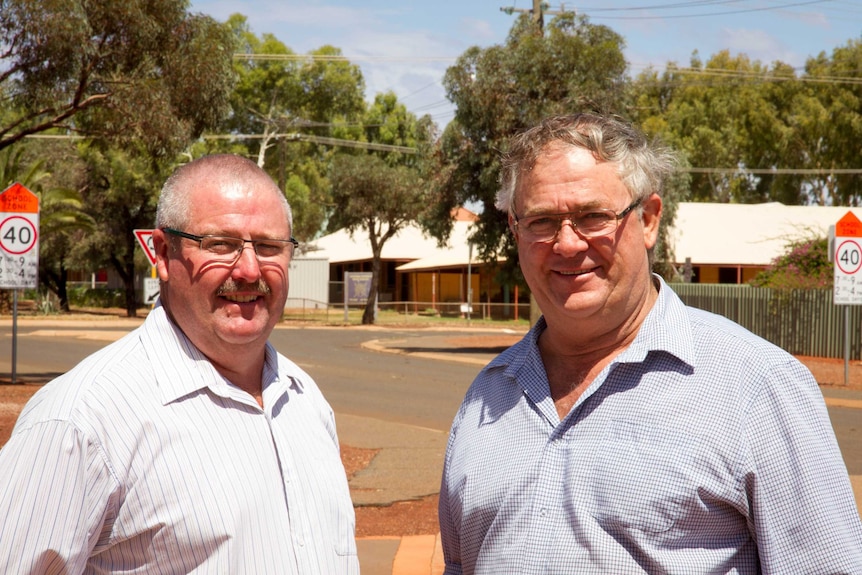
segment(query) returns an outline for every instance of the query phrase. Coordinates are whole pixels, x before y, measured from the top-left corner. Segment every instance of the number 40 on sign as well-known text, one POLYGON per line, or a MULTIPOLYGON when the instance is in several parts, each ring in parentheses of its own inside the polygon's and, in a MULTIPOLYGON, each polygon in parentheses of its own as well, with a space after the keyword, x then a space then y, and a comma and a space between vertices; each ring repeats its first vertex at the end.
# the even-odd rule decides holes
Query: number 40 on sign
POLYGON ((39 198, 20 183, 15 183, 0 194, 0 257, 0 288, 18 289, 23 288, 36 288, 38 284, 39 198))
POLYGON ((862 222, 852 212, 848 212, 835 226, 834 279, 834 303, 845 305, 862 305, 862 222))

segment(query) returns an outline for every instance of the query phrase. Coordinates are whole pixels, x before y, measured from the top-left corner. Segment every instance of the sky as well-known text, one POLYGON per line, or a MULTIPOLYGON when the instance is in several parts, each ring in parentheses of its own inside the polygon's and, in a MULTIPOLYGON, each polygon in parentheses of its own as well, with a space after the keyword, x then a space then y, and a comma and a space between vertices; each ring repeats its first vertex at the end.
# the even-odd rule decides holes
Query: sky
MULTIPOLYGON (((508 14, 501 9, 530 10, 533 0, 191 0, 191 11, 207 14, 222 22, 235 13, 245 14, 252 32, 259 37, 268 32, 296 53, 306 53, 327 44, 342 49, 342 53, 361 68, 366 84, 366 100, 372 101, 376 93, 393 91, 409 110, 419 116, 429 114, 442 130, 455 113, 441 84, 445 72, 468 47, 502 45, 518 13, 508 14)), ((582 5, 572 2, 547 2, 549 12, 565 10, 587 15, 593 24, 606 25, 624 37, 630 74, 634 76, 650 66, 662 71, 669 61, 686 67, 696 50, 703 62, 722 50, 729 50, 732 55, 743 54, 766 65, 778 60, 801 69, 807 59, 862 38, 862 3, 858 0, 586 0, 582 5)))

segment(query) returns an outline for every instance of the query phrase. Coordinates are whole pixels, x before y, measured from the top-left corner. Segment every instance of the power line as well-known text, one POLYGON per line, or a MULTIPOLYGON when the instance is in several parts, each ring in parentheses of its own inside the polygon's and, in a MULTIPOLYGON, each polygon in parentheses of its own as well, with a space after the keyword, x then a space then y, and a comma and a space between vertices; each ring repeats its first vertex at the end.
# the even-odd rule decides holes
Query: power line
MULTIPOLYGON (((694 14, 651 16, 597 16, 596 19, 611 20, 644 20, 693 18, 732 15, 755 12, 770 11, 780 9, 810 5, 815 4, 820 4, 831 0, 808 0, 808 1, 769 7, 765 7, 717 12, 694 14)), ((598 11, 603 9, 593 9, 593 11, 598 11)), ((633 10, 641 9, 643 8, 633 8, 633 10)))
POLYGON ((458 56, 431 56, 427 57, 403 56, 363 56, 304 54, 269 54, 247 53, 236 53, 232 56, 234 60, 266 61, 301 61, 308 60, 318 62, 343 62, 362 61, 403 62, 449 62, 457 60, 458 56))
POLYGON ((787 168, 716 168, 691 167, 687 168, 679 168, 679 172, 692 173, 738 175, 847 175, 862 174, 862 168, 819 168, 809 169, 787 168))
POLYGON ((296 133, 282 133, 280 134, 265 135, 259 134, 205 134, 200 137, 203 139, 226 140, 237 139, 283 139, 287 141, 301 141, 323 145, 358 148, 377 151, 396 152, 408 154, 416 154, 417 150, 411 147, 373 143, 296 133))

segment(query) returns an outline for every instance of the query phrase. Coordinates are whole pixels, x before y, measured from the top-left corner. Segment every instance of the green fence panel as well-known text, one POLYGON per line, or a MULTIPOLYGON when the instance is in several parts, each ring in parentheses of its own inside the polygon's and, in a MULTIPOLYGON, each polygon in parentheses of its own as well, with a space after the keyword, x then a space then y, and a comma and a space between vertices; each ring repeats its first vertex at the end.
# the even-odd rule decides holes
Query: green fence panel
POLYGON ((738 323, 751 331, 795 355, 844 358, 846 341, 850 342, 850 359, 862 359, 862 306, 834 305, 832 290, 779 290, 742 285, 720 284, 695 284, 673 283, 670 286, 687 305, 722 315, 738 323))

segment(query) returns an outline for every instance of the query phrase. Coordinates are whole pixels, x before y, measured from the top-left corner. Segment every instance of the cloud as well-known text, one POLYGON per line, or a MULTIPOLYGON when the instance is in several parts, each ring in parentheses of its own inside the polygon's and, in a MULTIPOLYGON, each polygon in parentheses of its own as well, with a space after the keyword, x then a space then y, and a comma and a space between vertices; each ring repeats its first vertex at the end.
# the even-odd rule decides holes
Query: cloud
POLYGON ((789 48, 774 36, 762 29, 723 29, 719 37, 720 44, 735 54, 744 52, 752 61, 756 60, 768 65, 778 60, 794 66, 801 66, 805 60, 805 55, 800 54, 789 48))

